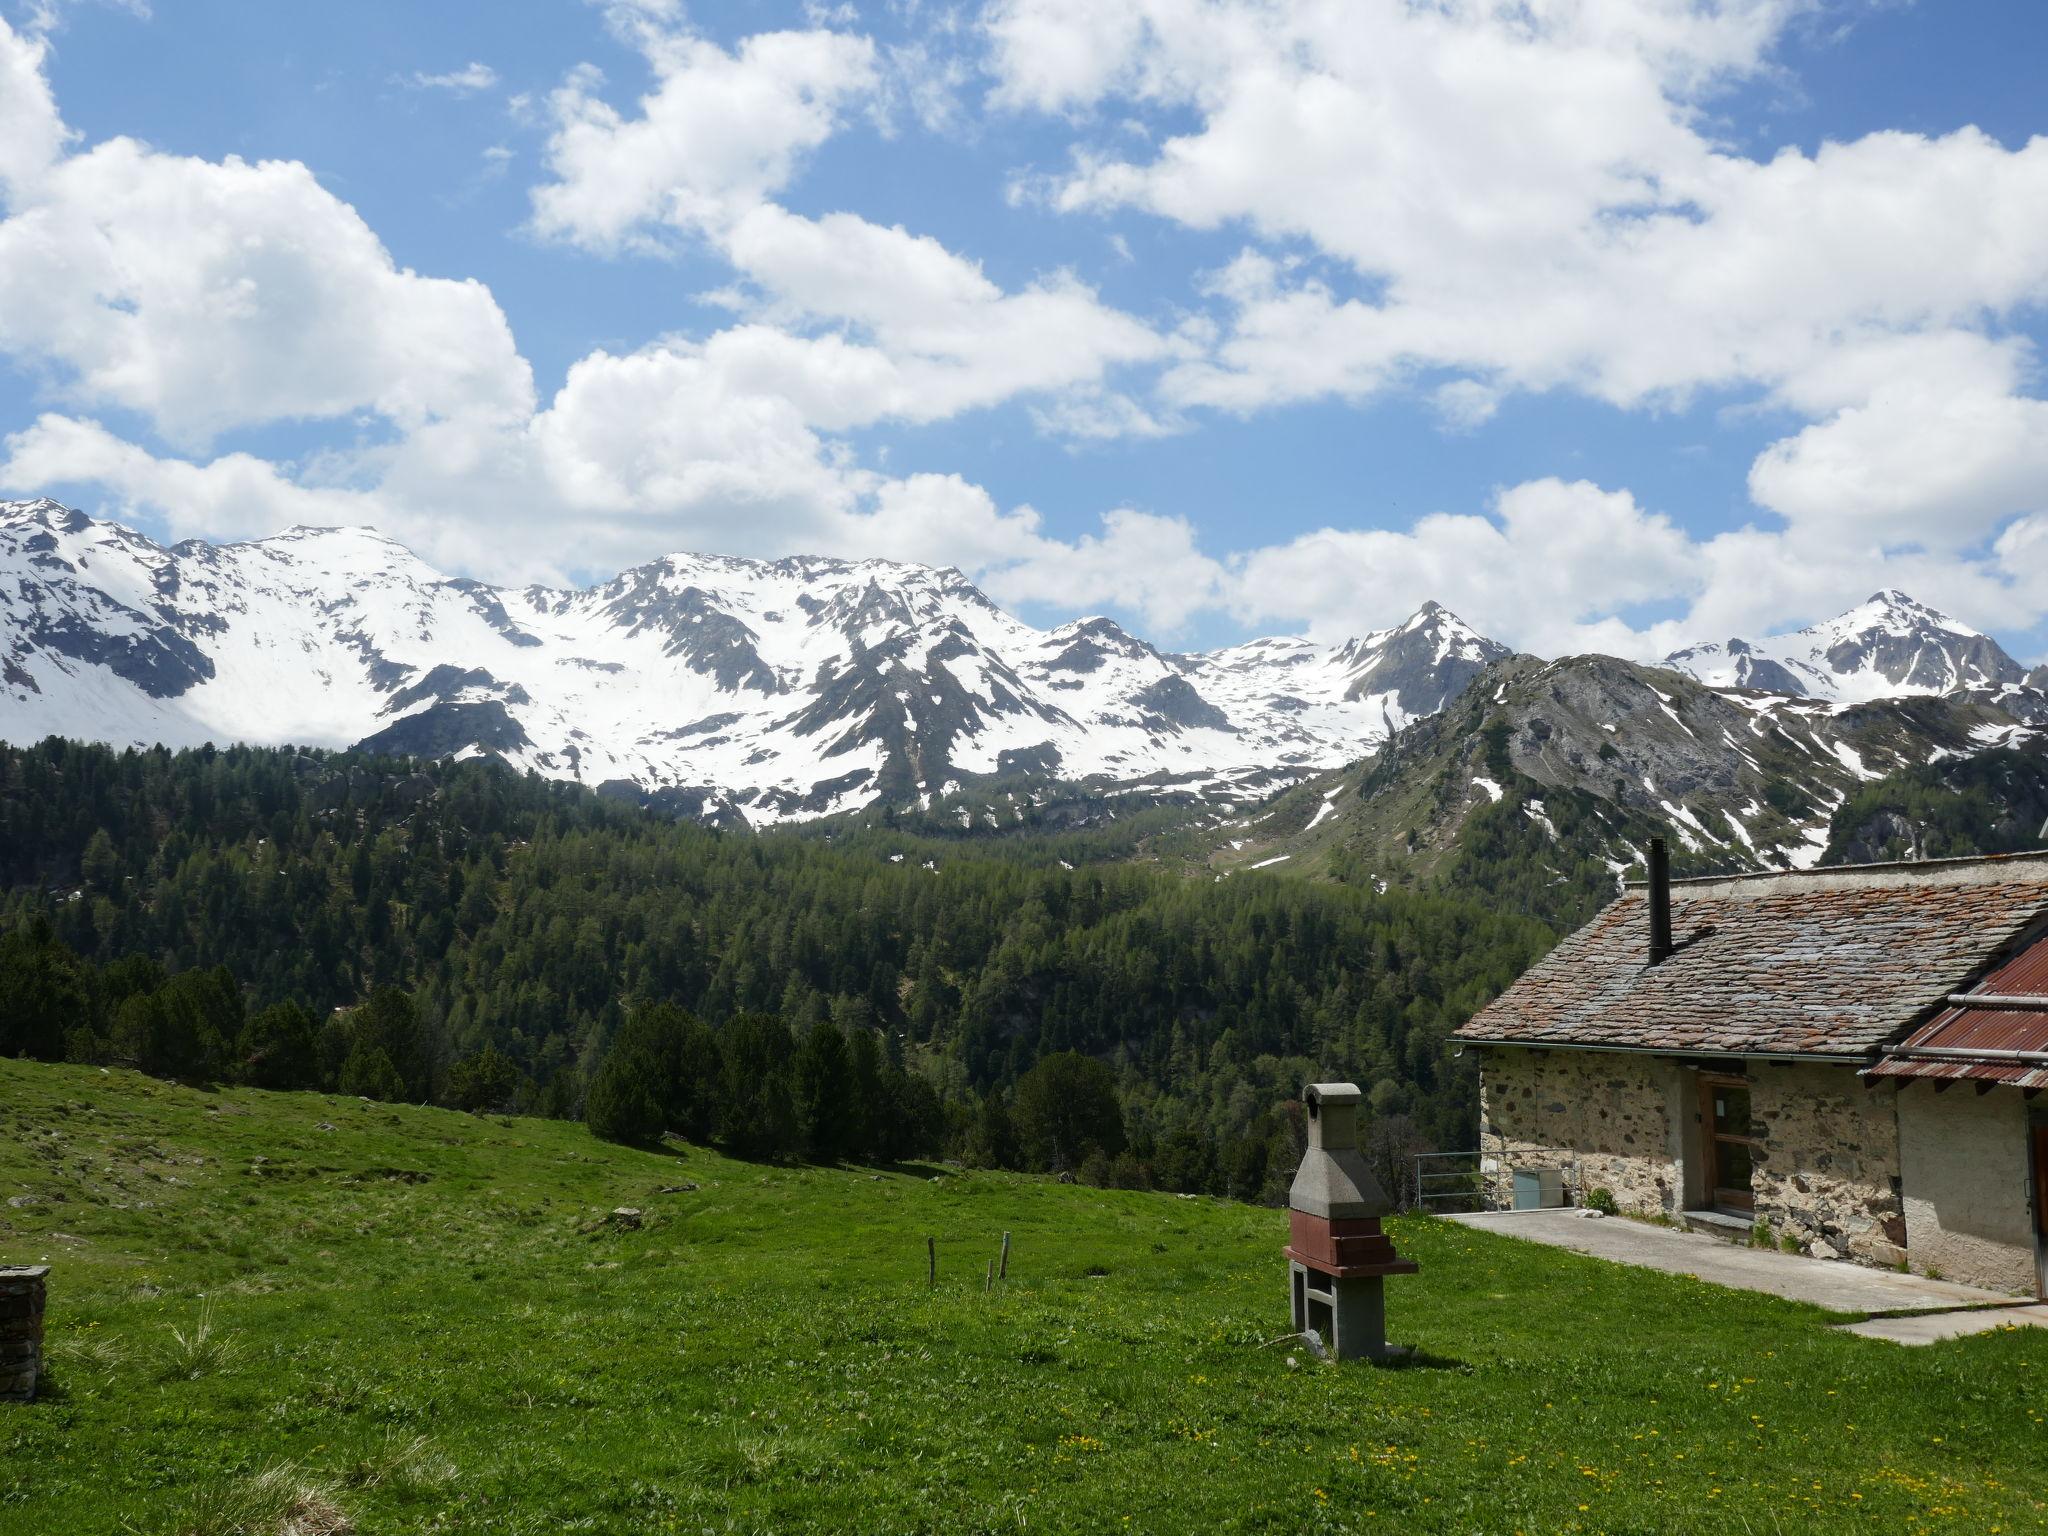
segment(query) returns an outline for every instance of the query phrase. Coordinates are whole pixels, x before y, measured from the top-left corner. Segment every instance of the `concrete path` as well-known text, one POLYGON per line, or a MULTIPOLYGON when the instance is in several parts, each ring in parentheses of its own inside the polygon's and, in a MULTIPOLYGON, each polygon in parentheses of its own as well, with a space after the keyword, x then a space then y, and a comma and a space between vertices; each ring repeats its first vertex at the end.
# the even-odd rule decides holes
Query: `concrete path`
POLYGON ((1860 1323, 1843 1325, 1843 1331, 1905 1345, 1926 1345, 1957 1337, 2012 1327, 2048 1327, 2048 1305, 2036 1304, 1909 1316, 1875 1317, 1860 1323))
POLYGON ((2015 1303, 2013 1296, 1919 1276, 1741 1246, 1702 1234, 1683 1232, 1623 1218, 1593 1218, 1568 1210, 1475 1213, 1447 1218, 1470 1226, 1569 1249, 1616 1262, 1695 1277, 1715 1284, 1763 1292, 1841 1312, 1877 1313, 2015 1303))

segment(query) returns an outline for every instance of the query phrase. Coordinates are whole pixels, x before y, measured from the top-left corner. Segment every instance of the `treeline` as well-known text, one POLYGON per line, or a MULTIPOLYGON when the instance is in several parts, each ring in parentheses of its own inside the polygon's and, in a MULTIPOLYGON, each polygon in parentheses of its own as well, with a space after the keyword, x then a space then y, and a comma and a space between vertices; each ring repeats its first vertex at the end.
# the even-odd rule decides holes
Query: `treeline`
MULTIPOLYGON (((728 833, 680 823, 485 762, 425 764, 286 750, 116 751, 55 741, 0 753, 0 931, 24 936, 38 920, 105 994, 78 1048, 130 1054, 142 1037, 117 1022, 131 1000, 212 972, 240 996, 241 1022, 217 1028, 222 1075, 248 1071, 241 1033, 277 1006, 296 1006, 311 1026, 320 1085, 338 1087, 383 994, 404 995, 417 1022, 417 1063, 391 1062, 407 1093, 450 1101, 481 1074, 523 1109, 574 1117, 588 1112, 607 1059, 633 1040, 628 1025, 672 1007, 725 1042, 771 1018, 789 1042, 784 1147, 808 1146, 796 1073, 834 1035, 932 1094, 947 1149, 978 1159, 1082 1167, 1107 1180, 1267 1194, 1294 1136, 1285 1107, 1306 1079, 1345 1075, 1367 1084, 1375 1114, 1421 1145, 1468 1146, 1474 1131, 1471 1065, 1444 1050, 1445 1035, 1549 946, 1548 927, 1471 902, 1244 876, 1219 883, 1089 858, 1090 839, 1034 847, 1023 862, 979 842, 956 856, 892 856, 883 837, 728 833), (1098 1064, 1120 1109, 1119 1133, 1070 1146, 1026 1134, 1025 1083, 1038 1063, 1070 1053, 1098 1064)), ((721 1107, 720 1136, 776 1107, 721 1107)), ((668 1129, 690 1135, 689 1106, 661 1105, 668 1129)), ((859 1155, 885 1155, 897 1130, 850 1144, 859 1155)), ((367 1051, 351 1081, 377 1070, 367 1051)), ((895 1123, 929 1123, 926 1106, 895 1123)))

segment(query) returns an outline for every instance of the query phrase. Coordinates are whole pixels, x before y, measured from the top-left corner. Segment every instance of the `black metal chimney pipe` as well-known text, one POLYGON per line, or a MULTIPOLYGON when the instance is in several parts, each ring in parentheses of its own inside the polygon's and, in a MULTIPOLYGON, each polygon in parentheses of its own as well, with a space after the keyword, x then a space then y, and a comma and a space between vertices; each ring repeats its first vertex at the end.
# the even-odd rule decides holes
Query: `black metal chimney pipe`
POLYGON ((1650 935, 1649 942, 1649 964, 1656 965, 1668 958, 1673 951, 1671 936, 1670 875, 1668 848, 1664 838, 1653 838, 1649 843, 1648 864, 1648 888, 1650 935))

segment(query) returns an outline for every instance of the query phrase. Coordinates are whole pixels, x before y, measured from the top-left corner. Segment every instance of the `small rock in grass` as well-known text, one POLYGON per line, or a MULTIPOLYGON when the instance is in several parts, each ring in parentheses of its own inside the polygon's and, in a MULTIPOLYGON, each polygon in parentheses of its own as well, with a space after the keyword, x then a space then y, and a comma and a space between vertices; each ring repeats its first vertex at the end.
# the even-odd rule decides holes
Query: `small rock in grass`
POLYGON ((614 1226, 621 1230, 636 1230, 641 1227, 644 1213, 640 1208, 621 1206, 611 1211, 611 1219, 614 1226))

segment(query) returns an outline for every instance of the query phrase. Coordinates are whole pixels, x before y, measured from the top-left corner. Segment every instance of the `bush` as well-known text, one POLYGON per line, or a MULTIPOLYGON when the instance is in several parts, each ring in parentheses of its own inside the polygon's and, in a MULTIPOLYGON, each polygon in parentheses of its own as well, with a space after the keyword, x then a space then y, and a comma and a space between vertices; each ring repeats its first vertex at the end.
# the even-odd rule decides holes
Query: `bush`
POLYGON ((1586 1208, 1597 1211, 1604 1215, 1613 1216, 1619 1213, 1618 1203, 1611 1189, 1604 1187, 1596 1187, 1588 1192, 1585 1201, 1586 1208))

